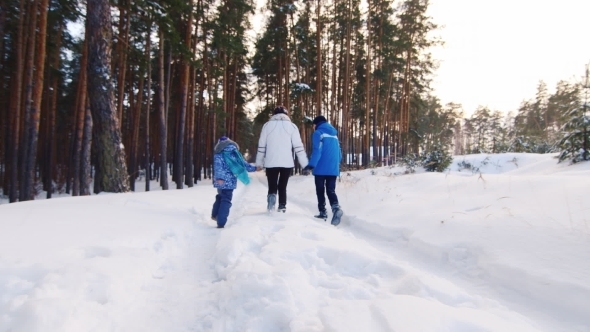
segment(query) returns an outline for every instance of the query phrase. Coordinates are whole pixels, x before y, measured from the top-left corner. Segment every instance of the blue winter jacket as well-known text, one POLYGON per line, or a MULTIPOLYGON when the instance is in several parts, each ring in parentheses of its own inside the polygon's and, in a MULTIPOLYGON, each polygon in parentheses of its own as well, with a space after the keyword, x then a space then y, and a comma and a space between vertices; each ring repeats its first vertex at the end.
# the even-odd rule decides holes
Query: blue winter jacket
POLYGON ((220 142, 215 146, 214 153, 214 169, 213 186, 218 189, 236 189, 238 180, 235 174, 231 171, 230 167, 226 162, 224 158, 224 152, 235 152, 228 155, 237 162, 241 163, 247 172, 252 172, 256 171, 256 167, 247 163, 237 155, 241 152, 239 152, 237 144, 228 139, 220 142), (217 184, 218 179, 224 180, 223 184, 217 184))
POLYGON ((312 137, 313 150, 308 165, 314 167, 312 173, 313 175, 334 176, 338 176, 340 173, 340 164, 342 157, 340 146, 337 135, 337 131, 333 126, 326 122, 324 122, 317 125, 312 137))

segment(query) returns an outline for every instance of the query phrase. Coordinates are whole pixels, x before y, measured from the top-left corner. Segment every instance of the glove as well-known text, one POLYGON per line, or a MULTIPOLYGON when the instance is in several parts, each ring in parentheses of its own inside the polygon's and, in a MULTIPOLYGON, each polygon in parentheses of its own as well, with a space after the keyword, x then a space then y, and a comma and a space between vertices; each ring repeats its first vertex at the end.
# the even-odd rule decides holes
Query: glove
POLYGON ((308 175, 310 174, 314 167, 309 165, 305 166, 302 170, 302 174, 307 176, 308 175))

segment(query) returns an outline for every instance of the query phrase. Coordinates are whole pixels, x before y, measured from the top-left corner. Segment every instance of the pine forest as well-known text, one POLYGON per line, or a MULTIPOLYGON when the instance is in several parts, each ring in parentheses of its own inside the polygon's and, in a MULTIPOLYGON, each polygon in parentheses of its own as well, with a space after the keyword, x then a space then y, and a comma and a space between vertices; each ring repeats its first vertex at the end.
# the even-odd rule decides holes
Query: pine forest
MULTIPOLYGON (((338 129, 343 156, 342 171, 401 163, 422 165, 441 172, 452 155, 489 152, 559 153, 560 161, 576 162, 588 159, 588 72, 584 82, 560 82, 550 89, 542 80, 537 87, 537 94, 508 114, 481 106, 465 118, 461 104, 442 105, 432 91, 431 82, 438 66, 430 51, 445 42, 437 37, 436 19, 427 15, 429 0, 269 0, 261 4, 246 0, 196 0, 187 2, 172 0, 0 0, 0 194, 14 202, 31 200, 44 191, 49 199, 54 194, 89 195, 93 193, 135 191, 138 178, 157 180, 162 189, 181 189, 211 178, 213 148, 219 137, 225 135, 237 142, 251 162, 255 156, 260 130, 278 104, 286 107, 310 153, 312 128, 309 119, 322 114, 338 129)), ((150 190, 150 181, 143 182, 146 191, 150 190)))

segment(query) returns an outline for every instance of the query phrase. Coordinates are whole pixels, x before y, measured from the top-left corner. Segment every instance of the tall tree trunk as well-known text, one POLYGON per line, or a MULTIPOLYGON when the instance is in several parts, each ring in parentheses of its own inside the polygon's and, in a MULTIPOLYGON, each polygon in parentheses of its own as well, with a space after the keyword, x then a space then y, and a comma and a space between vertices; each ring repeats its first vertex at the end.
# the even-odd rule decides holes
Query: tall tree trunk
MULTIPOLYGON (((198 177, 200 180, 201 169, 205 170, 207 164, 206 161, 206 149, 205 144, 207 136, 206 135, 206 125, 207 113, 205 110, 204 100, 203 96, 204 96, 206 80, 205 75, 205 69, 200 69, 200 80, 198 92, 198 106, 197 110, 198 114, 198 121, 196 125, 197 139, 197 157, 199 161, 197 164, 197 171, 198 177)), ((206 42, 203 36, 203 42, 205 51, 203 57, 203 63, 206 64, 207 59, 206 42)), ((202 34, 205 35, 205 32, 202 34)))
MULTIPOLYGON (((7 1, 3 0, 1 1, 0 2, 0 36, 5 36, 6 19, 7 15, 6 15, 8 7, 7 1)), ((0 51, 4 51, 4 38, 0 38, 0 51)), ((4 54, 0 53, 1 59, 4 59, 4 54)), ((3 63, 0 62, 0 66, 4 67, 3 66, 3 63)))
POLYGON ((193 169, 194 125, 195 108, 194 104, 194 96, 195 68, 190 68, 189 88, 188 95, 186 127, 186 147, 185 166, 186 174, 185 179, 185 183, 189 188, 193 187, 194 183, 193 178, 193 169))
POLYGON ((86 111, 88 94, 87 93, 88 89, 87 82, 87 70, 83 70, 88 66, 88 44, 86 39, 83 45, 83 50, 81 62, 81 68, 79 78, 77 100, 75 112, 75 120, 73 140, 72 163, 73 182, 72 191, 72 196, 76 196, 80 195, 80 179, 82 178, 80 172, 81 163, 82 143, 84 131, 84 119, 86 111))
POLYGON ((128 3, 123 3, 119 8, 119 30, 118 41, 116 45, 116 52, 117 82, 117 115, 120 127, 123 125, 123 114, 125 95, 125 85, 127 69, 127 59, 129 39, 130 21, 130 11, 127 7, 128 3))
POLYGON ((370 125, 371 95, 370 93, 371 89, 371 40, 370 36, 371 26, 370 22, 371 4, 370 0, 368 2, 368 9, 367 30, 367 49, 366 72, 366 90, 365 94, 366 98, 365 105, 365 123, 364 127, 365 131, 365 142, 362 153, 363 155, 363 166, 369 166, 370 158, 370 125))
POLYGON ((351 115, 350 117, 351 102, 349 96, 350 74, 351 32, 351 21, 352 1, 347 0, 346 13, 345 53, 345 64, 343 88, 343 97, 342 120, 342 128, 341 133, 343 154, 344 158, 342 160, 346 165, 348 162, 348 155, 350 151, 349 137, 351 137, 350 132, 350 127, 351 115))
POLYGON ((226 52, 222 52, 224 53, 220 56, 221 60, 223 73, 222 84, 223 97, 221 101, 225 121, 222 129, 223 131, 222 133, 227 136, 231 136, 229 133, 229 123, 231 120, 231 115, 228 107, 229 103, 228 99, 230 94, 229 92, 230 88, 229 77, 230 76, 229 71, 228 56, 226 52))
POLYGON ((157 97, 157 109, 159 121, 159 127, 160 163, 159 167, 160 175, 160 184, 163 190, 168 190, 169 188, 168 182, 167 159, 167 114, 165 106, 165 95, 164 91, 165 81, 165 74, 164 59, 165 55, 164 48, 165 44, 163 31, 161 25, 159 28, 159 35, 158 78, 157 91, 156 89, 157 97))
MULTIPOLYGON (((32 152, 30 151, 34 144, 36 149, 36 136, 34 132, 35 124, 35 119, 38 123, 39 116, 35 107, 35 99, 38 71, 34 68, 38 63, 40 57, 44 60, 44 53, 39 55, 35 58, 38 34, 37 36, 37 14, 40 6, 38 0, 36 0, 30 3, 29 16, 29 33, 27 46, 25 84, 25 98, 24 121, 23 144, 21 151, 21 158, 22 162, 21 171, 21 177, 19 197, 20 202, 33 199, 33 194, 32 190, 34 174, 33 172, 34 164, 31 165, 30 157, 32 152), (32 141, 34 135, 35 142, 32 141)), ((43 84, 41 80, 41 89, 43 84)))
POLYGON ((100 170, 100 177, 95 178, 95 182, 99 183, 102 190, 108 192, 129 192, 129 184, 125 160, 125 153, 121 137, 121 133, 114 102, 114 89, 111 77, 111 44, 112 32, 110 6, 108 0, 87 0, 87 25, 89 54, 88 61, 88 91, 93 121, 93 129, 96 147, 97 164, 100 170))
MULTIPOLYGON (((378 129, 378 117, 381 109, 380 100, 382 82, 380 75, 376 75, 374 86, 374 105, 372 118, 373 122, 372 130, 373 134, 372 137, 373 157, 377 163, 381 160, 381 151, 380 135, 381 133, 378 129)), ((378 9, 379 13, 379 29, 377 35, 376 55, 375 59, 377 72, 383 72, 383 13, 384 9, 382 8, 385 2, 380 1, 378 5, 380 8, 378 9)))
POLYGON ((24 15, 24 8, 25 1, 20 1, 18 28, 16 46, 16 62, 13 79, 11 83, 12 87, 12 97, 10 100, 10 125, 12 129, 12 135, 9 141, 11 152, 9 157, 10 161, 9 203, 17 202, 18 198, 18 191, 19 185, 18 180, 19 152, 21 132, 20 133, 23 98, 23 94, 24 62, 24 48, 25 44, 24 39, 25 22, 24 15))
MULTIPOLYGON (((198 96, 195 97, 199 99, 195 101, 196 105, 194 126, 195 130, 194 145, 194 154, 193 158, 194 168, 194 182, 196 183, 202 179, 202 168, 203 160, 202 156, 203 152, 202 146, 203 142, 203 125, 202 127, 203 119, 201 87, 202 78, 199 78, 198 96)), ((202 77, 202 70, 200 75, 202 77)))
POLYGON ((148 25, 146 36, 146 48, 145 52, 147 67, 146 111, 145 122, 145 157, 144 161, 145 165, 145 182, 146 180, 145 189, 146 192, 150 190, 151 173, 150 156, 150 116, 152 91, 151 58, 151 37, 152 25, 151 20, 148 25))
POLYGON ((46 50, 47 30, 47 26, 48 0, 41 0, 39 8, 38 25, 38 35, 36 49, 36 57, 33 98, 31 114, 31 127, 29 130, 29 146, 27 150, 27 155, 26 162, 24 166, 26 171, 29 175, 27 179, 28 183, 27 187, 29 191, 27 194, 30 199, 34 199, 32 190, 35 177, 36 160, 37 154, 40 120, 44 83, 46 50))
POLYGON ((80 183, 81 175, 80 177, 81 156, 82 144, 84 129, 84 120, 86 109, 86 94, 82 92, 83 96, 81 97, 81 101, 79 105, 76 110, 76 118, 74 134, 74 139, 73 162, 73 177, 72 196, 78 196, 80 192, 80 183))
MULTIPOLYGON (((276 105, 283 105, 283 98, 284 94, 283 89, 283 58, 284 54, 279 51, 277 58, 278 65, 276 66, 278 67, 276 73, 277 73, 276 90, 276 105)), ((279 43, 279 47, 283 46, 279 43)))
POLYGON ((387 150, 386 156, 390 156, 390 150, 389 148, 391 143, 390 141, 394 134, 390 132, 392 126, 392 122, 390 118, 390 112, 391 92, 393 85, 393 81, 394 73, 390 71, 385 97, 385 101, 382 120, 382 126, 383 126, 382 130, 384 134, 384 138, 385 142, 383 146, 385 152, 387 150))
MULTIPOLYGON (((337 94, 336 90, 337 84, 337 73, 338 69, 337 64, 337 43, 333 41, 332 45, 331 73, 331 77, 330 81, 331 85, 330 110, 329 114, 327 114, 327 119, 332 123, 334 127, 339 128, 339 119, 337 110, 336 106, 337 102, 337 94)), ((333 33, 336 34, 336 20, 334 20, 332 28, 333 33)), ((335 5, 339 5, 336 2, 335 5)))
MULTIPOLYGON (((190 75, 190 65, 188 59, 183 59, 181 66, 180 89, 180 103, 177 114, 176 141, 174 167, 175 171, 174 176, 177 185, 177 189, 183 189, 184 173, 184 153, 185 145, 184 139, 186 123, 187 104, 189 73, 190 75)), ((190 50, 192 26, 192 13, 191 11, 186 23, 185 38, 185 44, 190 50)))
POLYGON ((139 135, 141 123, 141 110, 143 102, 144 86, 145 79, 144 76, 145 73, 139 72, 139 80, 137 94, 137 101, 133 110, 132 117, 132 134, 130 148, 131 151, 129 161, 129 165, 130 187, 132 191, 135 191, 135 181, 137 177, 138 166, 139 135))
POLYGON ((90 195, 91 167, 91 157, 92 135, 93 128, 92 115, 90 109, 90 105, 87 97, 86 96, 84 106, 84 127, 83 131, 80 158, 80 187, 79 194, 82 196, 90 195))
MULTIPOLYGON (((45 172, 47 181, 46 186, 47 198, 51 199, 53 190, 52 181, 54 177, 55 151, 55 139, 56 123, 58 79, 57 75, 50 75, 51 86, 50 95, 50 101, 48 110, 47 127, 47 134, 44 148, 45 152, 46 166, 45 172)), ((52 69, 58 70, 60 62, 61 40, 64 25, 60 24, 56 42, 56 49, 53 58, 52 69)))
POLYGON ((316 33, 317 59, 316 60, 317 73, 316 78, 317 82, 316 91, 317 95, 316 104, 316 114, 320 115, 322 111, 321 102, 322 104, 322 74, 323 76, 322 67, 322 63, 321 40, 322 27, 321 12, 321 0, 317 0, 317 5, 316 12, 317 10, 316 25, 317 30, 316 33))
POLYGON ((135 64, 131 64, 126 67, 127 74, 125 74, 126 80, 123 84, 126 88, 124 93, 126 101, 122 111, 122 115, 120 119, 118 119, 122 134, 123 145, 127 148, 126 156, 127 158, 126 162, 128 166, 128 172, 133 172, 130 168, 130 161, 133 155, 132 147, 134 114, 136 110, 137 99, 140 94, 137 91, 135 82, 139 80, 140 74, 139 66, 135 64))
POLYGON ((410 88, 411 60, 411 51, 407 49, 406 54, 406 60, 404 72, 403 85, 403 90, 401 103, 400 120, 400 140, 399 138, 400 146, 400 154, 405 155, 408 151, 408 137, 410 117, 410 96, 411 92, 410 88), (404 139, 403 134, 406 134, 404 139))
POLYGON ((208 115, 207 134, 205 139, 206 153, 206 166, 209 172, 210 172, 212 165, 212 157, 213 155, 212 150, 217 137, 217 120, 213 102, 216 99, 210 96, 214 96, 213 89, 213 84, 212 73, 214 70, 213 65, 213 61, 207 57, 207 44, 205 44, 205 50, 204 63, 206 68, 208 96, 209 96, 208 100, 207 111, 208 115))
MULTIPOLYGON (((192 81, 194 85, 192 90, 193 98, 192 105, 194 114, 192 126, 193 128, 193 147, 192 151, 193 155, 192 159, 193 171, 192 175, 194 184, 201 179, 201 170, 200 166, 201 162, 201 157, 199 154, 201 150, 201 140, 202 134, 200 126, 202 119, 202 89, 201 85, 202 81, 202 69, 198 69, 195 67, 193 71, 193 77, 192 81)), ((193 41, 193 53, 196 54, 201 38, 206 38, 202 32, 204 29, 204 19, 202 22, 200 16, 197 16, 195 22, 195 30, 193 41)), ((197 12, 201 12, 203 5, 203 0, 198 0, 196 5, 197 7, 197 12)))
MULTIPOLYGON (((9 181, 7 175, 6 168, 9 161, 9 151, 8 138, 10 134, 9 123, 9 114, 8 97, 7 97, 10 85, 7 89, 1 89, 0 92, 0 169, 0 188, 2 188, 3 195, 7 195, 7 185, 9 181)), ((6 14, 6 9, 7 5, 4 0, 0 0, 0 36, 5 36, 6 14)), ((0 72, 4 72, 6 67, 6 51, 4 48, 4 38, 0 38, 0 64, 0 72)))
POLYGON ((232 57, 231 72, 231 79, 230 83, 232 88, 231 89, 229 97, 228 95, 230 101, 229 105, 229 109, 231 116, 230 125, 230 129, 229 134, 236 139, 238 139, 238 135, 236 125, 237 127, 237 118, 238 108, 236 103, 238 90, 237 83, 238 72, 238 68, 237 64, 239 60, 237 55, 235 53, 232 57))
MULTIPOLYGON (((290 71, 291 65, 289 49, 288 39, 284 41, 284 46, 282 47, 286 50, 285 53, 285 78, 284 89, 282 89, 284 92, 284 106, 290 111, 291 106, 290 103, 290 71)), ((238 60, 236 55, 235 60, 236 67, 234 73, 237 78, 238 73, 237 64, 238 60)))

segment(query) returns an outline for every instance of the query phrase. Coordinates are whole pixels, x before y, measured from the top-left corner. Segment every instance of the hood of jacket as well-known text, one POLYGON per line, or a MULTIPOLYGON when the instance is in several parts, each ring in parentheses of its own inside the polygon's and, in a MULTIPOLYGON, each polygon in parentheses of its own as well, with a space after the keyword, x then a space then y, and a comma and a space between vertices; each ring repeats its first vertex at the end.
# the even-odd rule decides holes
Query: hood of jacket
POLYGON ((319 124, 318 124, 316 128, 316 131, 330 135, 332 135, 336 136, 337 134, 337 130, 332 125, 327 122, 323 122, 319 124))
POLYGON ((271 121, 287 121, 291 122, 291 120, 289 116, 283 113, 279 113, 279 114, 274 115, 268 120, 271 121))
POLYGON ((234 149, 239 150, 239 148, 238 144, 230 139, 228 139, 223 141, 219 141, 214 148, 214 153, 216 154, 221 152, 227 148, 229 152, 230 151, 234 149))

